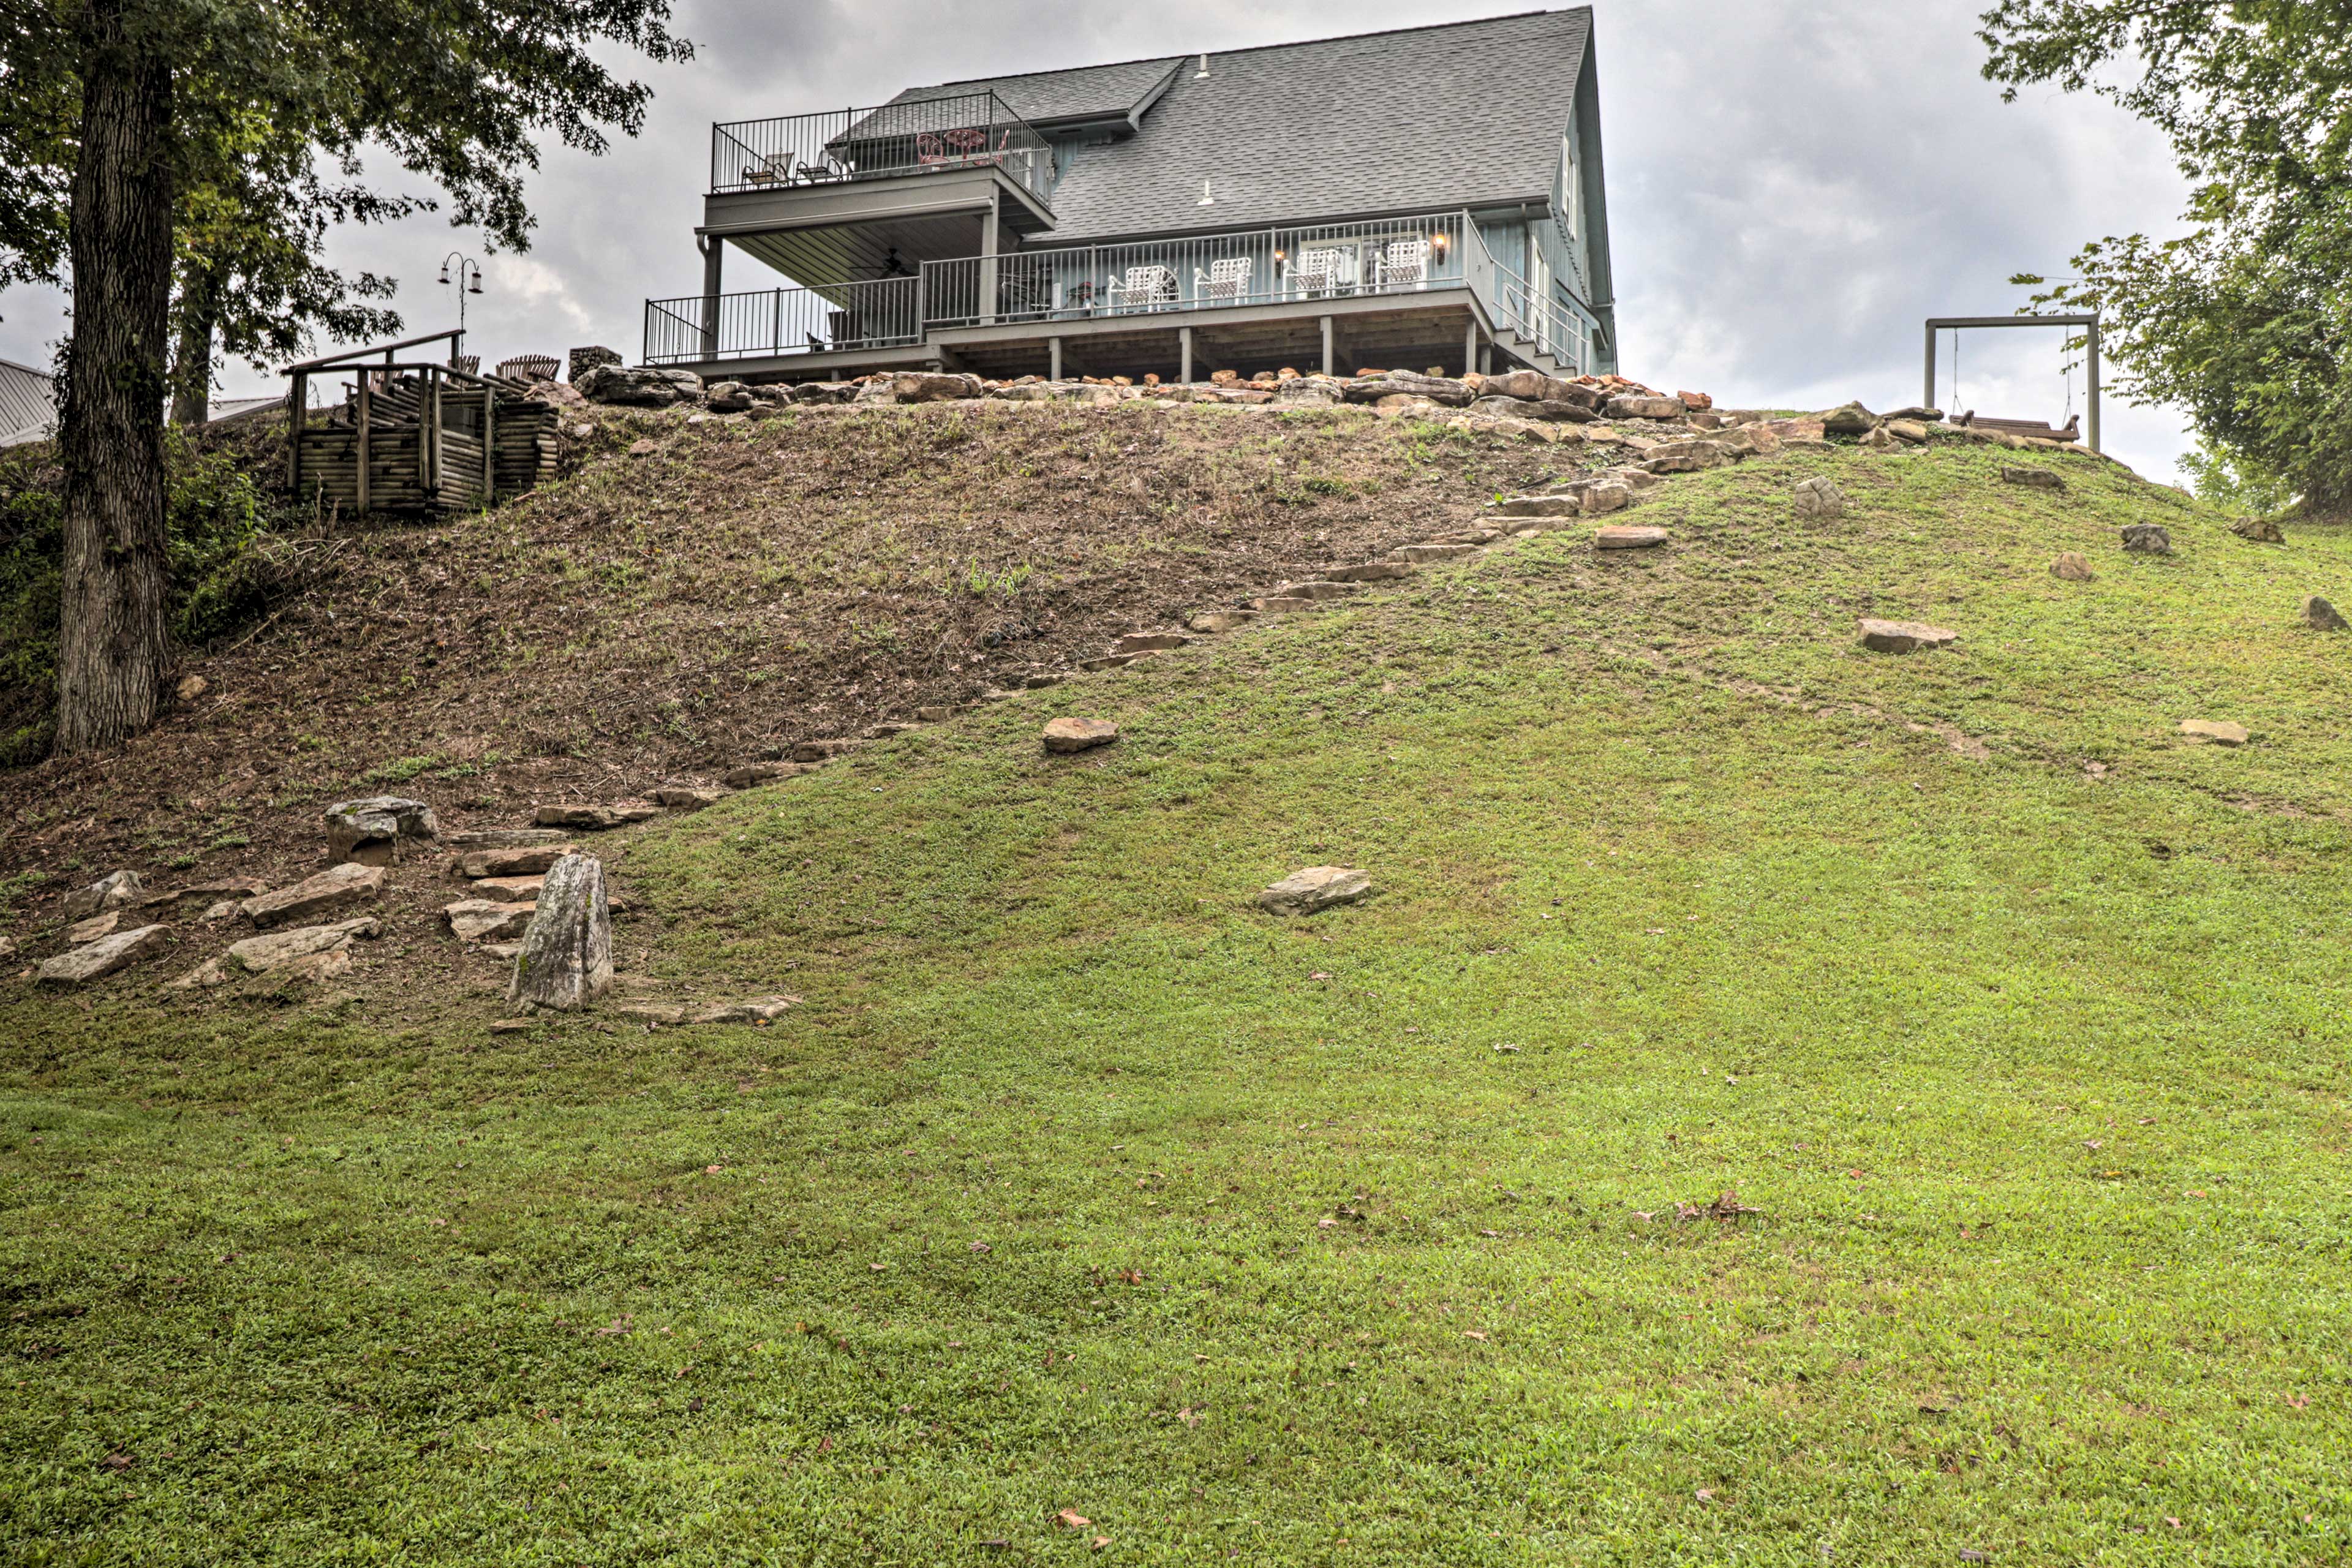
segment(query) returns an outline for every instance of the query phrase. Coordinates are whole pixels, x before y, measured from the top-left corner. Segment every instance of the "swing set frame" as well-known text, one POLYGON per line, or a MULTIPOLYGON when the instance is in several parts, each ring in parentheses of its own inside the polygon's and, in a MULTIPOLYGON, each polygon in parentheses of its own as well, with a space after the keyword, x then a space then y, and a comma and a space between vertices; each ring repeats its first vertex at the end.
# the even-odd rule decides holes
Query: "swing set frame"
POLYGON ((2101 319, 2095 313, 1928 319, 1926 323, 1926 394, 1922 403, 1928 407, 1936 406, 1937 363, 1937 334, 1939 331, 2026 327, 2063 327, 2085 329, 2087 340, 2087 448, 2094 453, 2101 452, 2101 319))

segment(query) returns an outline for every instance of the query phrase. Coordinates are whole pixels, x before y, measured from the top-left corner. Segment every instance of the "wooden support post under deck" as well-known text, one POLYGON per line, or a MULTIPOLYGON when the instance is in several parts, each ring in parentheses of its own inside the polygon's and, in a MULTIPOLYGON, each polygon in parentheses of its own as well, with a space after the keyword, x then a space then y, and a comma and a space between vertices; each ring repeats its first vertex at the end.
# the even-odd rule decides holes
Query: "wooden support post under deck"
POLYGON ((994 324, 997 319, 999 266, 998 259, 1001 238, 1001 192, 992 184, 989 205, 982 216, 981 255, 978 270, 979 321, 983 325, 994 324))
POLYGON ((306 372, 295 372, 291 378, 289 421, 289 485, 299 505, 301 479, 301 439, 306 424, 308 375, 306 372))
POLYGON ((1189 326, 1180 327, 1180 384, 1191 384, 1193 381, 1193 329, 1189 326))
POLYGON ((371 383, 373 372, 361 367, 356 395, 356 511, 364 515, 369 510, 371 501, 369 477, 370 459, 371 383))
POLYGON ((1326 315, 1319 318, 1322 360, 1322 374, 1326 375, 1335 374, 1334 324, 1332 317, 1326 315))
POLYGON ((1474 316, 1465 330, 1465 375, 1475 372, 1477 367, 1478 347, 1478 333, 1476 321, 1474 316))
POLYGON ((1049 338, 1049 380, 1057 382, 1063 379, 1063 340, 1058 336, 1049 338))
POLYGON ((716 359, 719 350, 720 305, 724 241, 719 236, 697 237, 704 258, 702 335, 702 352, 704 359, 716 359))

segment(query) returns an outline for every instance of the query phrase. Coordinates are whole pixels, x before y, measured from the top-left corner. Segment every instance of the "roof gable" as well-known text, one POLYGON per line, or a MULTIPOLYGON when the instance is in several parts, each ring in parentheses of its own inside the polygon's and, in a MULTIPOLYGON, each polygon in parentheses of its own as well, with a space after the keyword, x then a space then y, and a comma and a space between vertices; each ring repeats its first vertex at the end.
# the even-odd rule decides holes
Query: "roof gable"
POLYGON ((893 99, 892 103, 915 102, 993 91, 1013 113, 1034 125, 1050 126, 1057 122, 1107 121, 1129 118, 1144 108, 1183 62, 1171 58, 997 78, 979 79, 907 89, 893 99))

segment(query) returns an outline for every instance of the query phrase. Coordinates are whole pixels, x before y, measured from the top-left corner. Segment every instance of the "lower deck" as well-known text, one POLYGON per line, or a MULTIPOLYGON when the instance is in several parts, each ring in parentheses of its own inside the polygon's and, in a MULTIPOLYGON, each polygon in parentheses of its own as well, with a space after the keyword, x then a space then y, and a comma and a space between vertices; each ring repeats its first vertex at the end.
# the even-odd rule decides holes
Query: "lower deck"
POLYGON ((1523 365, 1559 376, 1578 373, 1549 347, 1496 325, 1471 289, 1456 286, 1400 295, 1252 304, 1069 320, 1035 320, 932 328, 919 338, 837 347, 776 348, 724 353, 662 355, 659 362, 705 377, 756 383, 831 380, 899 369, 956 369, 991 377, 1155 374, 1168 383, 1199 381, 1224 369, 1248 375, 1286 366, 1340 374, 1361 368, 1438 369, 1450 375, 1523 365))

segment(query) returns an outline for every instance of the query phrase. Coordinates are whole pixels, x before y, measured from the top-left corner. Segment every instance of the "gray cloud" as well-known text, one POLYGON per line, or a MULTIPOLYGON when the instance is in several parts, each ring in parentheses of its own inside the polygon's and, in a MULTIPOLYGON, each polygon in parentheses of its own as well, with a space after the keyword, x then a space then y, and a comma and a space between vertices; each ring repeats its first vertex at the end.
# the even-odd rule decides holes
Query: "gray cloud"
MULTIPOLYGON (((1919 396, 1920 321, 1932 314, 2008 314, 2024 297, 2004 280, 2016 270, 2059 271, 2080 242, 2106 233, 2171 232, 2186 195, 2160 137, 2098 102, 2039 91, 2009 107, 1979 76, 1974 0, 1762 0, 1741 5, 1598 0, 1596 10, 1612 237, 1627 374, 1671 388, 1707 390, 1727 404, 1814 406, 1857 395, 1884 406, 1919 396)), ((1509 0, 1297 0, 1277 8, 1230 0, 1158 7, 1022 0, 977 5, 929 0, 684 0, 679 27, 700 46, 695 62, 646 74, 656 93, 645 134, 598 160, 551 146, 530 184, 541 225, 528 255, 487 257, 488 293, 469 302, 469 326, 485 358, 600 341, 635 353, 643 298, 692 292, 700 276, 691 234, 707 171, 709 121, 877 101, 912 83, 1366 31, 1528 9, 1509 0)), ((2066 404, 2057 332, 1974 333, 1962 344, 1962 403, 1987 412, 2054 417, 2066 404)), ((335 259, 397 275, 412 331, 455 324, 455 300, 433 281, 446 249, 480 247, 433 218, 335 237, 335 259)), ((2108 447, 2151 477, 2168 477, 2186 440, 2174 416, 2109 401, 2108 447)), ((0 356, 46 364, 65 319, 55 291, 17 289, 0 296, 0 356)), ((1448 118, 1478 115, 1542 85, 1497 83, 1490 103, 1393 103, 1443 137, 1448 118)), ((1345 124, 1298 128, 1316 156, 1346 156, 1345 124)), ((229 391, 274 390, 275 378, 235 366, 229 391)), ((730 287, 757 286, 758 265, 730 255, 730 287)))

